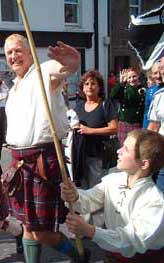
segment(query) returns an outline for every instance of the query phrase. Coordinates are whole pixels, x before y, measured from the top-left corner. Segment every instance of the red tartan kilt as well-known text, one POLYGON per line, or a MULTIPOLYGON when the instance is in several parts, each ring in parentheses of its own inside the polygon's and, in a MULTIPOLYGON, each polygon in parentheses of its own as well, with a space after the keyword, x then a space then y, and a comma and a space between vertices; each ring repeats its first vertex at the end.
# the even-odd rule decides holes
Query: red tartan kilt
POLYGON ((118 253, 106 252, 106 254, 104 262, 107 263, 164 263, 164 250, 163 248, 159 250, 149 250, 144 253, 145 254, 140 254, 138 253, 134 256, 130 258, 124 257, 120 254, 118 253))
MULTIPOLYGON (((37 166, 33 163, 26 163, 23 169, 24 183, 23 187, 20 191, 15 193, 15 194, 11 199, 12 210, 17 219, 21 220, 26 226, 29 231, 51 231, 53 230, 58 231, 59 223, 63 223, 68 210, 64 205, 64 203, 61 199, 60 194, 60 184, 62 180, 58 162, 55 151, 51 149, 45 150, 43 154, 44 158, 44 162, 48 179, 47 181, 40 177, 39 175, 37 166)), ((19 154, 16 153, 12 152, 17 160, 23 159, 19 154)), ((25 155, 28 161, 27 153, 27 149, 25 155)))
POLYGON ((2 220, 6 218, 8 216, 9 212, 8 209, 9 211, 9 206, 7 194, 3 191, 2 186, 1 180, 0 182, 0 220, 2 220))

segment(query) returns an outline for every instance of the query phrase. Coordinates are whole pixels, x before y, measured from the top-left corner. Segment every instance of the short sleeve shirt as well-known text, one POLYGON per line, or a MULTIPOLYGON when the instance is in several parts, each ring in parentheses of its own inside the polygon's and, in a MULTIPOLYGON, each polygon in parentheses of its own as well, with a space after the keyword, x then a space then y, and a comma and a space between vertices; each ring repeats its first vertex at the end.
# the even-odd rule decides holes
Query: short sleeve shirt
POLYGON ((150 106, 150 108, 148 114, 148 118, 150 121, 159 122, 161 123, 161 126, 159 132, 160 134, 164 135, 164 88, 162 88, 162 89, 155 93, 154 98, 150 106))
MULTIPOLYGON (((78 116, 79 120, 80 123, 89 127, 94 128, 99 128, 107 126, 107 123, 114 119, 117 119, 117 112, 112 101, 113 100, 107 100, 103 106, 103 102, 98 105, 94 110, 90 112, 86 112, 85 109, 85 101, 81 101, 76 107, 75 110, 78 116)), ((96 135, 85 135, 86 139, 86 152, 89 156, 94 157, 100 155, 101 151, 102 140, 104 139, 104 136, 96 135)))

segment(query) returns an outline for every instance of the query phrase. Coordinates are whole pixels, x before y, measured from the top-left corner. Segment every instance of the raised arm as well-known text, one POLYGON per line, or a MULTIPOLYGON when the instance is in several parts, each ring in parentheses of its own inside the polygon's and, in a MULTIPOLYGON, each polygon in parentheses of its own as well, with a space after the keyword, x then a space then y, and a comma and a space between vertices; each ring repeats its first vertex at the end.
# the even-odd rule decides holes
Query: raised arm
POLYGON ((69 45, 64 44, 63 42, 59 41, 55 47, 49 46, 48 51, 48 56, 52 59, 51 62, 48 62, 47 65, 49 68, 50 75, 51 77, 52 87, 55 88, 66 78, 70 75, 74 73, 79 69, 81 61, 80 54, 77 50, 69 45), (56 71, 56 66, 58 69, 58 71, 56 71))
POLYGON ((49 46, 48 52, 48 56, 52 59, 54 59, 63 65, 61 72, 65 72, 74 73, 78 70, 81 62, 80 53, 74 48, 69 45, 62 43, 64 42, 59 41, 55 47, 49 46))

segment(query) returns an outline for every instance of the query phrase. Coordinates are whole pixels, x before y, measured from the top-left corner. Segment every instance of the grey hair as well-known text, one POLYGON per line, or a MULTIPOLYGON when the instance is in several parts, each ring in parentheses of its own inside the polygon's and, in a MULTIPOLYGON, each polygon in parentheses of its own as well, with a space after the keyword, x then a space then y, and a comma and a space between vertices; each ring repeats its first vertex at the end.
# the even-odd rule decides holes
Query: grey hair
POLYGON ((8 43, 14 40, 15 41, 21 42, 25 48, 29 49, 30 48, 29 45, 27 38, 20 34, 11 34, 10 36, 6 38, 4 46, 4 49, 7 47, 8 43))

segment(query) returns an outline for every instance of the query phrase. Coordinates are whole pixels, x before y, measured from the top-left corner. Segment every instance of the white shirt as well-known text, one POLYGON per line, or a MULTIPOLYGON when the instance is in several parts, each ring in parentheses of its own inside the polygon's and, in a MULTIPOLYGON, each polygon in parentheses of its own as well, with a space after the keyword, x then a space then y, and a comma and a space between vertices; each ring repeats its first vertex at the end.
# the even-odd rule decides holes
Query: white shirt
MULTIPOLYGON (((17 84, 15 79, 15 84, 10 91, 8 99, 6 106, 7 122, 7 133, 6 140, 8 144, 13 145, 19 147, 28 147, 35 144, 40 143, 53 141, 45 109, 40 86, 38 76, 36 71, 33 64, 25 75, 23 79, 17 84)), ((67 130, 69 127, 66 113, 64 100, 61 91, 61 87, 53 90, 50 86, 50 79, 49 74, 46 63, 42 63, 41 67, 45 88, 50 109, 54 121, 57 134, 58 138, 61 139, 66 136, 67 130)), ((56 72, 58 73, 60 69, 58 61, 56 64, 56 72)))
POLYGON ((154 98, 150 106, 150 108, 148 114, 148 119, 149 117, 150 121, 153 121, 160 122, 161 125, 159 131, 160 134, 164 135, 164 88, 161 89, 155 93, 154 98))
POLYGON ((67 116, 69 123, 70 127, 73 128, 78 125, 79 125, 80 121, 79 123, 79 119, 77 113, 72 109, 68 109, 67 112, 67 116))
POLYGON ((104 213, 106 229, 96 227, 96 231, 92 241, 98 244, 101 248, 109 251, 121 253, 124 257, 131 257, 137 253, 143 253, 149 249, 158 249, 164 246, 164 198, 162 193, 158 189, 150 177, 145 177, 138 180, 136 182, 132 189, 127 188, 127 175, 125 172, 123 172, 110 174, 102 178, 102 182, 93 188, 88 190, 79 190, 79 198, 73 207, 82 214, 95 211, 103 207, 104 207, 104 213))

